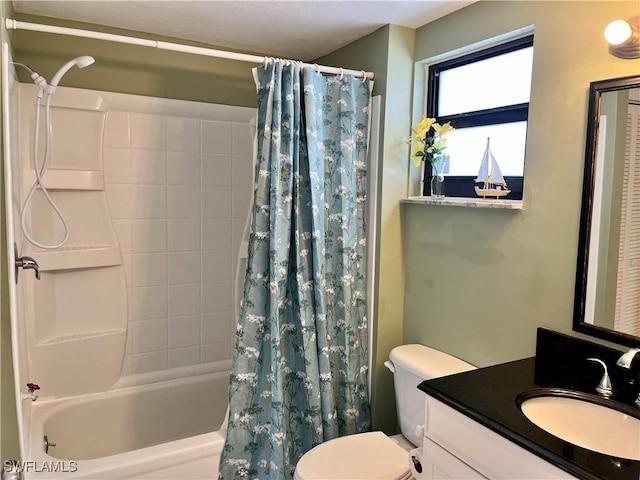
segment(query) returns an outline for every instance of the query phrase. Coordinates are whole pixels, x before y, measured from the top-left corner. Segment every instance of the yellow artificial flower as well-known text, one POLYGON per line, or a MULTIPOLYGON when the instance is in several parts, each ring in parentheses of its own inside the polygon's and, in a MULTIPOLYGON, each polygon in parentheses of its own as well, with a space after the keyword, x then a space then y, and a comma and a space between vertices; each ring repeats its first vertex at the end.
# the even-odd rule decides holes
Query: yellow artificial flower
POLYGON ((406 143, 411 145, 411 156, 416 166, 420 166, 423 161, 428 160, 433 163, 441 159, 445 148, 446 140, 443 136, 454 129, 449 122, 443 125, 436 123, 436 119, 423 116, 421 121, 411 128, 412 134, 406 143), (434 132, 430 132, 433 127, 434 132))
POLYGON ((444 149, 448 139, 440 137, 435 143, 433 146, 434 150, 438 152, 440 152, 444 149))
POLYGON ((433 124, 434 129, 438 134, 440 138, 447 134, 449 132, 453 130, 454 128, 452 127, 450 122, 445 123, 447 124, 442 125, 442 126, 437 123, 433 124))
POLYGON ((421 122, 414 126, 412 129, 415 135, 415 138, 420 140, 424 139, 426 133, 430 130, 432 126, 435 122, 435 118, 428 118, 423 115, 421 122))
POLYGON ((411 157, 413 161, 416 166, 420 166, 421 163, 424 159, 424 142, 418 140, 414 143, 412 143, 411 153, 411 157))

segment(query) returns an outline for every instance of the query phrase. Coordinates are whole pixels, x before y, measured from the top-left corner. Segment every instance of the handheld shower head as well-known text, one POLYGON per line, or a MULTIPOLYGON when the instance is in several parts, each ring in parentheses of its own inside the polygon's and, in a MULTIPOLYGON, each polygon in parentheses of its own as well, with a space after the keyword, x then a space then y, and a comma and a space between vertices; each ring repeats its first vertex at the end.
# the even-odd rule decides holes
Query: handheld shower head
POLYGON ((77 65, 80 68, 84 68, 94 63, 95 63, 95 58, 91 56, 90 56, 85 55, 78 57, 73 60, 77 65))
POLYGON ((49 84, 48 89, 48 94, 53 94, 59 82, 65 73, 66 74, 73 66, 77 66, 79 68, 84 68, 94 63, 96 61, 93 57, 84 55, 75 58, 71 60, 62 66, 55 74, 52 78, 49 84))

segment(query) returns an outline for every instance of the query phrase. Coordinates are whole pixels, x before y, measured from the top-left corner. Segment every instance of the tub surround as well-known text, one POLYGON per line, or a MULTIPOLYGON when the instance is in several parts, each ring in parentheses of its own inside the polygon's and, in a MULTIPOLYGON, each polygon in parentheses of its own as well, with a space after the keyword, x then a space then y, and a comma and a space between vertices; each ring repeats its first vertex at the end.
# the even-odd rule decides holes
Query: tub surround
POLYGON ((128 338, 121 376, 134 375, 231 360, 233 335, 235 330, 233 298, 238 256, 248 213, 252 186, 252 142, 249 123, 255 114, 255 109, 100 92, 107 105, 104 144, 104 170, 107 198, 124 260, 129 299, 128 338))
POLYGON ((640 461, 625 460, 594 452, 561 440, 538 427, 526 418, 517 405, 516 399, 521 392, 542 388, 562 388, 593 394, 602 373, 601 368, 586 361, 589 356, 598 357, 608 364, 614 388, 612 400, 624 404, 629 412, 640 418, 640 410, 633 405, 632 391, 619 387, 625 384, 624 372, 615 367, 615 362, 623 352, 544 329, 538 328, 536 357, 524 359, 423 382, 419 387, 425 393, 559 468, 580 479, 596 480, 637 480, 640 476, 640 461))
POLYGON ((109 212, 102 168, 102 138, 107 111, 103 97, 83 91, 75 95, 62 87, 50 100, 51 138, 47 169, 43 174, 45 185, 69 226, 67 243, 54 249, 44 249, 27 242, 20 233, 19 221, 24 211, 27 230, 33 239, 46 245, 56 245, 64 236, 61 225, 53 209, 37 190, 29 203, 24 195, 33 187, 35 178, 33 163, 36 152, 38 168, 44 168, 43 122, 40 117, 39 149, 34 152, 34 146, 37 88, 33 85, 20 86, 19 101, 19 156, 13 157, 13 171, 20 186, 12 194, 17 253, 33 258, 40 265, 41 279, 21 272, 16 288, 23 301, 20 308, 29 358, 28 371, 20 383, 34 382, 41 385, 41 396, 62 396, 96 392, 109 388, 120 376, 127 335, 127 294, 123 259, 109 212), (109 286, 109 296, 104 295, 105 286, 109 286))
MULTIPOLYGON (((59 87, 51 101, 53 140, 45 183, 69 223, 69 241, 61 248, 50 251, 33 247, 17 235, 18 254, 32 257, 40 264, 41 281, 22 271, 17 289, 26 299, 21 312, 31 357, 20 384, 32 382, 41 385, 40 397, 63 396, 108 390, 121 377, 173 370, 231 360, 233 333, 233 294, 239 251, 249 208, 252 180, 252 142, 249 123, 255 114, 255 109, 59 87), (104 285, 109 285, 114 292, 104 296, 104 285)), ((19 111, 19 154, 12 159, 15 199, 21 199, 33 182, 32 152, 36 91, 34 84, 20 84, 16 91, 16 107, 19 111)), ((27 212, 33 237, 51 245, 63 237, 52 209, 36 196, 27 212)), ((14 207, 14 230, 19 233, 20 201, 14 207)))
MULTIPOLYGON (((53 136, 50 164, 44 181, 70 224, 69 242, 53 252, 33 248, 16 235, 19 254, 32 256, 40 264, 41 280, 22 271, 14 293, 18 344, 17 374, 20 386, 30 382, 40 384, 37 403, 26 399, 17 404, 21 428, 21 457, 45 466, 60 460, 60 470, 24 469, 25 478, 194 479, 215 478, 225 435, 220 429, 225 416, 233 332, 232 311, 232 286, 238 251, 249 206, 252 170, 250 123, 256 109, 194 103, 59 87, 51 104, 53 136), (51 445, 48 452, 43 448, 45 435, 51 445)), ((35 178, 30 165, 36 90, 32 84, 15 84, 11 99, 12 112, 17 119, 11 132, 15 151, 8 163, 13 199, 20 200, 35 178)), ((36 198, 28 213, 35 239, 51 244, 60 236, 50 209, 36 198)), ((18 235, 21 203, 15 202, 7 207, 18 235)))

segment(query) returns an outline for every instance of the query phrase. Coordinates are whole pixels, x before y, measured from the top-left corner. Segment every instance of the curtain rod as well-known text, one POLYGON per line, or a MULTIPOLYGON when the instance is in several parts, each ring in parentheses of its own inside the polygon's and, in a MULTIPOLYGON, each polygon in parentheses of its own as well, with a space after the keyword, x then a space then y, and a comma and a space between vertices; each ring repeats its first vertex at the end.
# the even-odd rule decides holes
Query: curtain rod
MULTIPOLYGON (((6 28, 12 30, 26 30, 88 38, 161 49, 198 55, 229 59, 259 64, 264 63, 272 57, 251 55, 207 48, 190 46, 182 44, 150 40, 134 37, 71 28, 24 22, 6 18, 5 20, 6 28)), ((362 70, 353 70, 314 64, 302 63, 306 67, 316 68, 319 72, 335 74, 348 74, 372 80, 375 75, 371 72, 366 72, 362 70)))

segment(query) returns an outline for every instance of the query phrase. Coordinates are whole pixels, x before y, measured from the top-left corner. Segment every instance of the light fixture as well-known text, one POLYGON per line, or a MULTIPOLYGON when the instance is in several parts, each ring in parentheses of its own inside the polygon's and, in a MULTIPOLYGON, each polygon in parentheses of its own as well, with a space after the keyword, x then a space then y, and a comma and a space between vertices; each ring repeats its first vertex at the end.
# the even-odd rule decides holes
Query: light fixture
POLYGON ((609 52, 613 55, 620 58, 629 59, 640 58, 640 37, 638 20, 640 17, 635 17, 633 21, 617 20, 610 23, 605 29, 604 34, 605 38, 609 44, 609 52))

